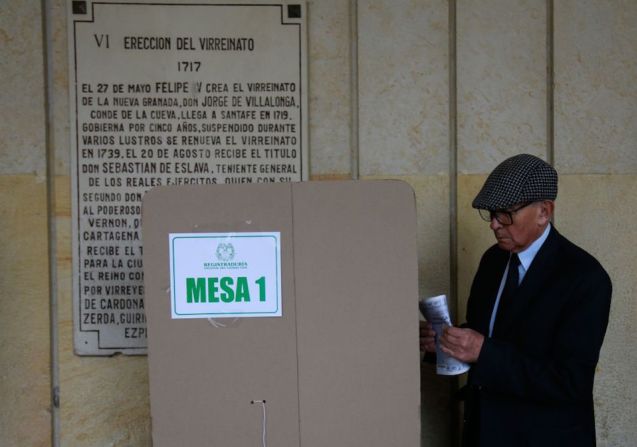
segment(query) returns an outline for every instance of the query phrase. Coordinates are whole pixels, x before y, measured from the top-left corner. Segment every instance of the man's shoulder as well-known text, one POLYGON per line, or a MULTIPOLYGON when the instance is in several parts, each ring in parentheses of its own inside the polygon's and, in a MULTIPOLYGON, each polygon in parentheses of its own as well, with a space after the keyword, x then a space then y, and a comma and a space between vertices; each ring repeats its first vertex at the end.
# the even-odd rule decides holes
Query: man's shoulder
POLYGON ((479 271, 492 270, 490 269, 501 270, 507 262, 509 257, 509 253, 507 251, 503 250, 496 244, 494 244, 485 251, 482 256, 480 262, 479 267, 479 271))
POLYGON ((508 259, 510 253, 500 248, 496 242, 486 250, 483 254, 482 258, 483 260, 488 259, 508 259))
MULTIPOLYGON (((553 226, 551 229, 548 237, 540 249, 543 258, 553 258, 558 261, 562 267, 575 269, 582 273, 598 273, 608 278, 608 274, 599 261, 591 254, 565 237, 553 226)), ((508 252, 500 248, 497 243, 491 246, 484 252, 480 263, 483 265, 489 265, 505 263, 509 256, 508 252)))
POLYGON ((569 266, 576 269, 583 274, 591 274, 600 275, 606 278, 610 281, 609 275, 599 261, 593 255, 564 236, 553 227, 550 237, 547 240, 547 249, 552 250, 559 259, 560 265, 569 266))

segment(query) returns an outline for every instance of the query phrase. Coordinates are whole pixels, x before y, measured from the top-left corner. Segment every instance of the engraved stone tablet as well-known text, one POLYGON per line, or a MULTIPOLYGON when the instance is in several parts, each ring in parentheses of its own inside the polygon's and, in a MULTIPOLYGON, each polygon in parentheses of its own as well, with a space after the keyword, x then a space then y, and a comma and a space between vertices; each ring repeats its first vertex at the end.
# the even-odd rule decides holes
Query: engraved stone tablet
POLYGON ((161 185, 286 182, 308 179, 306 49, 305 4, 180 3, 142 2, 129 3, 74 1, 69 8, 69 37, 72 161, 74 323, 75 352, 81 355, 142 354, 146 353, 146 323, 144 311, 141 218, 141 200, 146 190, 161 185))

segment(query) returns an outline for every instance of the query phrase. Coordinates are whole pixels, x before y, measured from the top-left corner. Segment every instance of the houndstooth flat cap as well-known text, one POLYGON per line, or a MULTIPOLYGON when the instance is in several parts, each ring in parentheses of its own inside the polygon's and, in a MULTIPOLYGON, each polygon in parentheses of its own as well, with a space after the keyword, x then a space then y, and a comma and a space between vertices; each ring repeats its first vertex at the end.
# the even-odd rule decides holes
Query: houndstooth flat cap
POLYGON ((493 211, 507 208, 519 203, 546 200, 554 200, 557 195, 557 188, 558 174, 552 166, 538 157, 528 154, 519 154, 505 160, 496 167, 488 177, 479 193, 472 202, 473 208, 493 211))

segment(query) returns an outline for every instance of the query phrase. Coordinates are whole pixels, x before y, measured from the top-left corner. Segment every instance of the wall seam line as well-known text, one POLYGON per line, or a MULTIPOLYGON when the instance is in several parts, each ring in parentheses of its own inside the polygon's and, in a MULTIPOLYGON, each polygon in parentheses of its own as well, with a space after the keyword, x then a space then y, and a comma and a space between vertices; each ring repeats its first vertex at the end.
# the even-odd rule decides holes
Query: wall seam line
POLYGON ((51 14, 52 6, 50 0, 41 0, 42 16, 42 31, 44 80, 45 134, 46 180, 46 197, 47 205, 46 222, 48 234, 47 243, 48 266, 50 354, 50 385, 51 443, 52 447, 59 447, 60 443, 59 392, 59 368, 57 300, 57 265, 56 261, 57 245, 55 211, 55 154, 52 133, 53 111, 53 95, 51 86, 53 82, 52 51, 51 44, 53 40, 51 33, 51 14))
POLYGON ((358 56, 358 4, 357 0, 350 0, 350 6, 349 10, 350 18, 350 125, 351 179, 358 180, 360 176, 359 159, 359 101, 358 56))
MULTIPOLYGON (((554 141, 555 137, 554 90, 555 86, 554 79, 554 4, 553 0, 546 0, 546 126, 547 162, 555 168, 555 154, 554 141)), ((555 212, 552 217, 552 223, 555 224, 555 212)))
POLYGON ((302 421, 301 396, 300 385, 301 377, 299 353, 299 332, 298 328, 299 312, 299 303, 296 282, 296 251, 295 228, 295 209, 294 207, 296 186, 292 182, 289 186, 290 196, 291 222, 292 246, 292 270, 294 301, 294 311, 295 315, 294 322, 296 357, 297 385, 297 409, 298 425, 299 447, 302 447, 302 421))
MULTIPOLYGON (((458 235, 457 208, 458 182, 457 173, 458 164, 457 159, 458 152, 457 135, 457 19, 456 0, 448 0, 448 41, 449 91, 449 209, 450 226, 449 230, 450 238, 449 242, 450 290, 449 304, 452 315, 458 320, 458 267, 457 244, 458 235)), ((458 429, 459 425, 459 407, 453 404, 453 398, 449 406, 449 418, 450 440, 452 446, 459 445, 458 429)), ((458 377, 453 377, 449 384, 452 397, 458 389, 458 377)))
POLYGON ((547 126, 547 160, 553 167, 555 163, 554 140, 555 136, 554 131, 554 45, 554 4, 553 0, 546 0, 546 18, 547 22, 546 29, 546 72, 547 78, 546 82, 547 96, 546 100, 547 126))

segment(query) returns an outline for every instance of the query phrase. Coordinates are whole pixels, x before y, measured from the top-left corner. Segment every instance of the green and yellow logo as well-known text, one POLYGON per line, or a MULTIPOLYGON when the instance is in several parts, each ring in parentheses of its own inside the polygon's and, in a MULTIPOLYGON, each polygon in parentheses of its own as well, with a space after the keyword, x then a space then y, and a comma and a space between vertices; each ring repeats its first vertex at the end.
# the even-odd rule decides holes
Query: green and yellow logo
POLYGON ((203 268, 207 270, 222 269, 248 269, 248 263, 243 261, 234 261, 236 253, 233 244, 229 243, 219 243, 215 251, 215 255, 218 261, 214 262, 203 262, 203 268))

